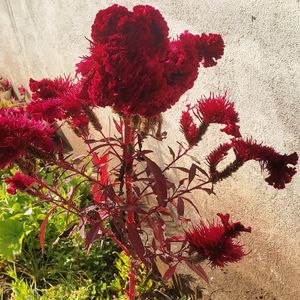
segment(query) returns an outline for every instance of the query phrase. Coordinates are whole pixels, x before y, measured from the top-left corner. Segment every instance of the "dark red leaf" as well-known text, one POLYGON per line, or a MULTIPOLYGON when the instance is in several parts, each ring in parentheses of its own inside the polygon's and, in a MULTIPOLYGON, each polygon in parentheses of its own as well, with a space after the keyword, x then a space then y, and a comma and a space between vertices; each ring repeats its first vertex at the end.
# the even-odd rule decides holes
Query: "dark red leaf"
POLYGON ((207 283, 209 283, 209 279, 206 273, 203 268, 202 268, 200 264, 192 264, 191 262, 187 261, 185 261, 186 265, 192 270, 199 276, 207 283))
POLYGON ((173 169, 177 169, 183 172, 188 173, 189 173, 189 169, 182 167, 172 167, 173 169))
POLYGON ((194 203, 189 199, 185 197, 183 197, 181 198, 189 202, 194 208, 198 214, 200 214, 198 209, 194 203))
POLYGON ((87 144, 91 144, 97 142, 97 140, 93 139, 89 139, 85 140, 86 145, 87 144))
POLYGON ((181 242, 185 240, 186 238, 183 236, 172 236, 168 238, 167 237, 166 241, 171 242, 181 242))
POLYGON ((213 189, 209 188, 202 188, 200 189, 208 193, 209 195, 214 194, 215 196, 215 191, 214 193, 213 189))
POLYGON ((155 183, 152 187, 155 194, 156 194, 159 205, 164 206, 166 206, 167 190, 167 185, 166 180, 162 172, 162 171, 158 165, 147 157, 145 155, 145 159, 147 163, 147 166, 150 172, 151 172, 155 179, 155 183))
POLYGON ((189 184, 192 182, 196 174, 197 166, 193 163, 190 168, 189 173, 189 184))
POLYGON ((134 211, 134 212, 142 214, 146 214, 146 211, 145 211, 139 207, 135 205, 129 204, 125 204, 125 205, 118 207, 122 210, 127 211, 134 211))
POLYGON ((57 207, 57 205, 54 205, 47 213, 44 220, 43 221, 41 225, 40 232, 40 237, 39 235, 41 250, 42 248, 42 255, 44 252, 44 247, 45 233, 47 224, 50 216, 54 211, 57 207))
POLYGON ((170 152, 170 154, 172 155, 173 161, 175 158, 175 154, 173 150, 169 145, 168 148, 170 152))
POLYGON ((169 267, 169 269, 165 272, 163 276, 163 280, 167 281, 167 280, 171 278, 175 272, 177 267, 177 264, 174 265, 169 267))
POLYGON ((161 206, 156 209, 157 211, 158 212, 159 212, 164 215, 170 216, 170 213, 168 209, 162 206, 161 206))
POLYGON ((149 265, 148 261, 145 258, 145 249, 140 236, 137 230, 136 224, 127 224, 128 236, 131 245, 139 257, 145 265, 149 265))
POLYGON ((209 176, 205 170, 198 166, 197 165, 197 169, 204 175, 209 178, 209 176))
POLYGON ((182 198, 180 197, 178 197, 177 202, 177 212, 180 217, 182 217, 184 214, 184 202, 182 198))
POLYGON ((122 135, 122 126, 119 124, 118 123, 113 117, 113 120, 115 127, 120 135, 121 133, 122 135))
POLYGON ((149 225, 152 229, 154 234, 155 239, 159 242, 161 248, 162 247, 163 247, 165 243, 164 233, 164 229, 165 225, 164 221, 160 218, 155 219, 155 220, 148 218, 147 220, 149 225))
POLYGON ((88 253, 91 247, 93 242, 97 236, 99 232, 101 223, 99 222, 96 223, 92 225, 90 230, 86 237, 85 242, 85 249, 86 249, 88 253))

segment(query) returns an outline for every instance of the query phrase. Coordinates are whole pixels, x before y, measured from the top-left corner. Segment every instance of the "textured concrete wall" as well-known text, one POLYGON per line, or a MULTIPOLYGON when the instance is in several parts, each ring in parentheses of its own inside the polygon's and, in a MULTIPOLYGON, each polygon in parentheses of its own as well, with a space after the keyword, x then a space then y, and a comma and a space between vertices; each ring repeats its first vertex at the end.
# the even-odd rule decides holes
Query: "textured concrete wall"
MULTIPOLYGON (((299 132, 300 128, 299 98, 300 90, 300 5, 299 0, 206 0, 175 1, 171 0, 151 1, 116 1, 116 3, 130 7, 136 4, 150 4, 160 9, 168 22, 173 36, 188 28, 192 33, 211 32, 218 32, 222 34, 226 43, 225 55, 216 68, 202 69, 194 88, 183 96, 181 102, 165 114, 164 126, 167 131, 179 133, 171 135, 165 144, 175 145, 175 140, 182 138, 178 130, 178 123, 180 111, 188 101, 195 101, 200 95, 227 90, 230 98, 234 100, 241 119, 241 131, 244 136, 252 135, 258 140, 274 146, 280 151, 287 153, 300 150, 299 132)), ((217 270, 210 272, 212 283, 205 291, 207 300, 212 292, 211 299, 300 299, 299 275, 300 205, 300 176, 296 175, 292 184, 282 191, 276 191, 264 182, 258 164, 249 163, 230 179, 216 186, 217 197, 210 197, 200 194, 194 197, 201 211, 209 211, 203 215, 212 216, 218 211, 232 212, 233 217, 253 226, 253 234, 244 237, 242 241, 251 252, 241 263, 230 266, 223 271, 217 270)), ((72 72, 78 57, 86 53, 88 42, 82 37, 90 35, 90 26, 98 9, 103 8, 113 3, 112 1, 54 0, 0 0, 0 73, 7 76, 15 85, 26 84, 29 77, 39 78, 72 72)), ((218 134, 218 129, 210 129, 208 134, 217 134, 213 141, 206 139, 194 152, 195 156, 202 157, 220 141, 225 139, 218 134)), ((166 155, 162 150, 162 158, 166 155)))

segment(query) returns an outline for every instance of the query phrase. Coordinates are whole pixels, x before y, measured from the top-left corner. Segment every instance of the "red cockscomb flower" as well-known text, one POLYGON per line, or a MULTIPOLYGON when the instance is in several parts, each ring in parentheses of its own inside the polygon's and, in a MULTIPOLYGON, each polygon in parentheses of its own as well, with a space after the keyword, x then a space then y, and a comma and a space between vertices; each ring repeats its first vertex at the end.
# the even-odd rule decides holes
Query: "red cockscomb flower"
POLYGON ((13 162, 21 156, 27 153, 29 149, 35 149, 46 156, 53 154, 54 148, 52 141, 52 138, 54 131, 47 123, 31 119, 25 111, 21 108, 6 108, 4 107, 0 109, 0 138, 1 142, 0 149, 0 169, 13 162))
POLYGON ((224 43, 222 38, 221 35, 217 34, 212 34, 206 35, 208 34, 203 33, 200 38, 200 42, 199 42, 201 50, 202 58, 203 56, 201 63, 202 63, 204 67, 209 67, 213 66, 217 64, 216 60, 220 59, 224 53, 224 43))
POLYGON ((15 175, 10 178, 6 178, 5 181, 5 183, 9 184, 9 188, 8 186, 7 191, 9 194, 15 195, 17 190, 24 191, 28 188, 32 186, 36 181, 35 179, 26 175, 21 172, 17 172, 15 175))
POLYGON ((239 222, 233 223, 229 222, 229 214, 224 214, 218 213, 218 215, 221 220, 221 224, 208 223, 207 225, 201 221, 199 226, 193 225, 193 229, 186 233, 186 238, 189 244, 192 253, 197 253, 200 259, 207 259, 213 267, 224 267, 227 263, 239 261, 245 254, 241 245, 234 243, 233 239, 239 236, 243 232, 251 232, 251 227, 245 227, 239 222))
POLYGON ((35 79, 30 78, 29 85, 31 92, 33 92, 32 97, 34 100, 41 99, 43 100, 56 98, 59 94, 64 92, 69 89, 69 88, 72 84, 72 80, 68 77, 64 78, 62 77, 58 77, 53 80, 45 78, 39 81, 33 80, 35 79))
MULTIPOLYGON (((68 120, 73 128, 79 129, 80 132, 88 133, 88 128, 89 120, 85 113, 84 113, 82 101, 80 94, 81 90, 81 82, 76 83, 69 77, 64 78, 60 77, 53 80, 49 79, 43 79, 40 81, 35 81, 31 79, 30 84, 31 89, 34 93, 32 96, 34 100, 27 105, 27 112, 37 120, 44 120, 50 123, 52 123, 58 120, 68 120)), ((83 104, 87 106, 87 101, 83 104)))
POLYGON ((268 184, 273 186, 278 189, 282 189, 285 188, 285 185, 290 182, 292 178, 296 173, 296 168, 288 166, 289 165, 295 166, 298 160, 298 156, 296 152, 289 155, 286 154, 282 155, 275 151, 272 147, 264 146, 250 139, 244 140, 240 139, 236 139, 232 141, 233 149, 236 155, 237 159, 244 162, 250 160, 255 160, 260 162, 263 169, 266 169, 269 174, 269 176, 265 179, 268 184))
POLYGON ((211 96, 205 99, 198 101, 197 108, 203 122, 207 124, 214 123, 227 125, 222 129, 220 130, 224 132, 235 137, 240 137, 241 135, 239 131, 239 127, 237 124, 239 121, 238 113, 234 110, 234 104, 230 102, 226 99, 226 95, 222 96, 216 96, 211 95, 211 96))
POLYGON ((99 11, 92 27, 92 40, 90 49, 91 55, 84 58, 77 66, 77 72, 81 74, 83 82, 81 97, 92 102, 95 106, 112 106, 115 111, 128 115, 139 115, 147 117, 152 117, 164 111, 177 102, 182 94, 193 86, 198 74, 198 69, 200 61, 208 61, 212 63, 205 63, 206 67, 215 64, 215 60, 222 56, 224 45, 222 38, 218 35, 193 35, 187 32, 183 33, 178 40, 172 41, 168 38, 168 26, 159 11, 150 6, 135 6, 131 12, 123 6, 114 5, 106 9, 99 11))
POLYGON ((34 118, 37 120, 44 120, 48 122, 49 123, 53 123, 57 120, 61 120, 64 118, 64 114, 61 106, 62 102, 61 99, 57 99, 36 100, 33 101, 28 104, 26 108, 27 112, 34 118))

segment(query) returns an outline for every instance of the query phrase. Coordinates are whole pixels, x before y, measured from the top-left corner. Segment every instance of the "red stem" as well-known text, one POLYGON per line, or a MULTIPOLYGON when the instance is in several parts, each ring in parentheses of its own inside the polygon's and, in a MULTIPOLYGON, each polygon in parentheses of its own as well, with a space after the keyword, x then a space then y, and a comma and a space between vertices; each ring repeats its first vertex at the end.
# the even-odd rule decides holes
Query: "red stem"
MULTIPOLYGON (((134 205, 133 193, 132 184, 132 169, 133 165, 134 143, 134 134, 132 129, 130 126, 130 119, 125 117, 124 123, 125 127, 124 132, 124 144, 123 159, 125 178, 126 196, 128 204, 134 205)), ((127 294, 130 300, 135 300, 135 290, 136 280, 135 273, 134 258, 128 255, 130 259, 129 285, 128 289, 127 294)), ((135 224, 135 218, 134 211, 128 211, 127 224, 135 224)))
MULTIPOLYGON (((134 204, 133 198, 132 183, 132 170, 134 145, 133 140, 134 138, 132 130, 130 126, 130 119, 126 118, 124 123, 125 123, 124 145, 123 160, 125 171, 125 182, 127 201, 130 204, 134 204)), ((129 213, 128 211, 128 223, 133 224, 134 222, 134 211, 130 211, 129 213)))

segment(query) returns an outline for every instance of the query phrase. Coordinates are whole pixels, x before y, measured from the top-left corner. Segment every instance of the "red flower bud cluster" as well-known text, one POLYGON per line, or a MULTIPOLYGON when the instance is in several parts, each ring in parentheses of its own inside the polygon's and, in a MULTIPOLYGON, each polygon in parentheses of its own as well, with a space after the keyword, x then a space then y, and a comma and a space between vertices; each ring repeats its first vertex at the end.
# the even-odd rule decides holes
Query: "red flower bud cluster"
POLYGON ((27 113, 21 108, 6 108, 4 107, 0 109, 0 139, 1 143, 0 152, 0 169, 13 162, 20 157, 26 154, 30 150, 35 149, 47 157, 54 153, 54 146, 52 142, 52 136, 54 132, 54 129, 50 128, 50 125, 44 122, 35 120, 29 117, 27 113))
POLYGON ((232 223, 229 221, 230 215, 218 213, 218 215, 221 220, 221 224, 208 223, 207 225, 201 220, 200 225, 193 225, 193 229, 186 233, 186 238, 189 244, 191 252, 197 254, 201 260, 207 259, 213 267, 224 267, 227 263, 239 261, 245 254, 241 245, 235 243, 233 239, 239 236, 243 232, 251 232, 251 227, 244 227, 240 222, 232 223))
POLYGON ((171 41, 168 36, 168 26, 159 11, 150 6, 135 6, 131 12, 123 6, 114 5, 106 9, 99 11, 92 27, 92 38, 90 50, 90 56, 84 58, 77 66, 77 72, 82 75, 83 84, 81 94, 82 98, 89 99, 97 106, 112 106, 115 111, 128 115, 133 115, 137 114, 146 117, 152 117, 164 111, 177 102, 182 94, 193 86, 198 74, 199 63, 202 62, 205 67, 213 66, 223 54, 224 44, 220 35, 214 34, 193 35, 185 31, 177 40, 171 41))
POLYGON ((24 174, 20 172, 17 172, 15 175, 10 178, 6 178, 5 181, 5 183, 9 184, 9 188, 8 186, 7 191, 9 194, 15 195, 17 190, 24 191, 28 188, 32 186, 36 181, 35 179, 24 174))

